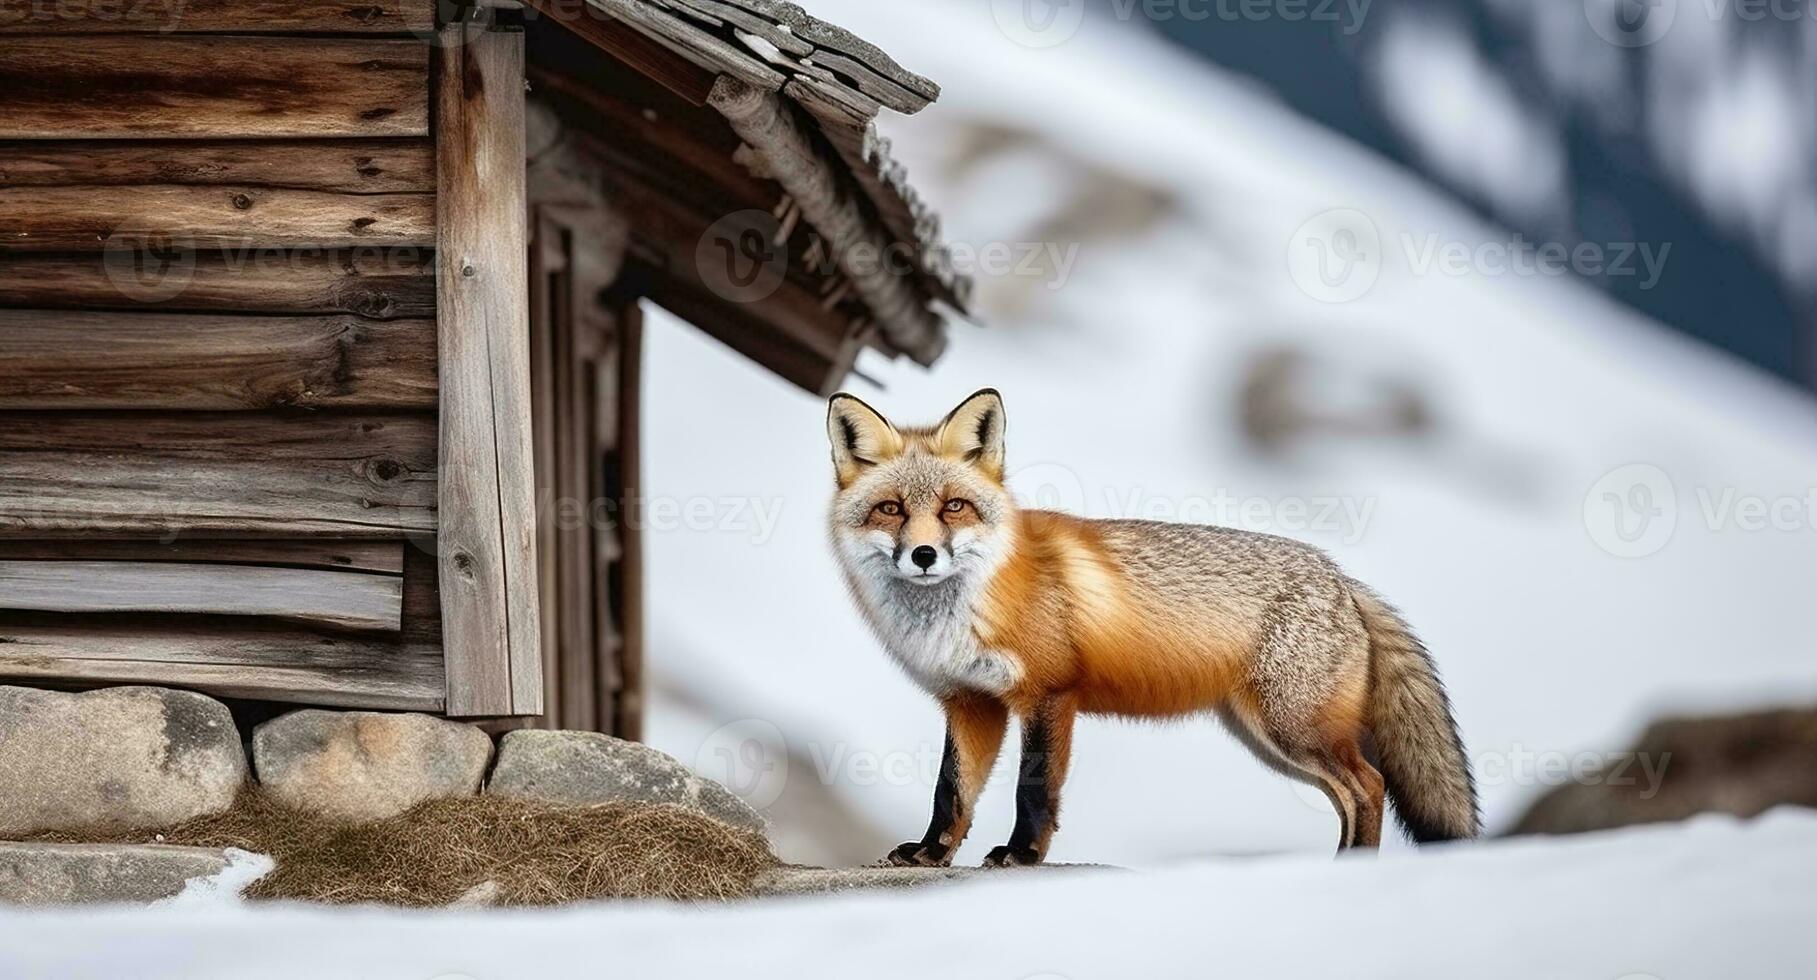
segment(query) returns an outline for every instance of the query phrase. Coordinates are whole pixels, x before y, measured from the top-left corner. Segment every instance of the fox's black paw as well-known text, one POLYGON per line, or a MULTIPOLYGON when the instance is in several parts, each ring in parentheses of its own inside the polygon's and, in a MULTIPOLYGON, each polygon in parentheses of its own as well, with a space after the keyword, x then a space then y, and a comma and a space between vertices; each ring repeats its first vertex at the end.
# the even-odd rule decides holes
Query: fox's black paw
POLYGON ((885 858, 890 865, 900 867, 945 867, 950 865, 952 856, 949 848, 939 844, 931 844, 920 842, 911 842, 900 845, 885 858))
POLYGON ((985 858, 983 866, 989 868, 1003 868, 1035 865, 1041 863, 1042 857, 1032 848, 1022 848, 1003 845, 992 849, 985 858))

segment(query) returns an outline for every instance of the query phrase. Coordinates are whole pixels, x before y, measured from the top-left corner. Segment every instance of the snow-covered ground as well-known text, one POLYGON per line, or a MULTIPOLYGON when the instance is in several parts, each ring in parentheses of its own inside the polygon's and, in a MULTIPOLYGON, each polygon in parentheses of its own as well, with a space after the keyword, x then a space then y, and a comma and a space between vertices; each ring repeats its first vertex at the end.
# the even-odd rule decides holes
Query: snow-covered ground
POLYGON ((1807 931, 1817 916, 1817 814, 1781 810, 1749 825, 1722 818, 1555 842, 1522 841, 1334 862, 1322 856, 1217 861, 1156 873, 1090 872, 978 882, 917 892, 790 900, 704 910, 655 905, 483 914, 284 908, 0 914, 0 977, 42 980, 518 980, 579 977, 721 978, 738 977, 1000 980, 1151 980, 1212 977, 1629 980, 1721 980, 1812 976, 1817 964, 1807 931))
MULTIPOLYGON (((1618 751, 1656 713, 1814 700, 1817 686, 1808 608, 1817 559, 1817 417, 1811 399, 1638 318, 1570 279, 1528 273, 1494 245, 1511 241, 1396 169, 1295 117, 1266 97, 1125 26, 1088 22, 1066 43, 1040 50, 1015 44, 995 27, 992 3, 818 1, 813 12, 856 31, 945 87, 936 107, 889 127, 918 187, 943 211, 948 239, 977 248, 1038 242, 1062 278, 981 274, 985 329, 962 325, 935 370, 871 360, 853 390, 905 421, 930 421, 978 386, 1000 387, 1008 403, 1012 483, 1026 493, 1099 516, 1175 517, 1282 531, 1320 544, 1403 607, 1437 654, 1477 768, 1492 829, 1573 768, 1618 751), (1382 375, 1416 384, 1442 425, 1427 441, 1324 439, 1280 459, 1260 455, 1240 436, 1237 393, 1256 352, 1284 343, 1320 359, 1307 399, 1343 407, 1382 375)), ((820 403, 743 362, 691 328, 657 317, 648 349, 647 488, 658 498, 761 503, 773 525, 709 505, 720 521, 650 531, 651 665, 659 687, 650 728, 654 743, 764 801, 807 779, 862 821, 861 839, 829 852, 801 839, 795 856, 851 858, 922 832, 941 738, 938 710, 889 665, 847 601, 825 542, 823 507, 831 489, 820 403)), ((1160 867, 1192 855, 1269 852, 1326 853, 1337 827, 1324 798, 1265 771, 1209 721, 1156 726, 1090 721, 1081 730, 1055 859, 1160 867)), ((1013 805, 1000 784, 988 794, 965 861, 1006 837, 1013 805)), ((1657 275, 1696 276, 1650 242, 1657 275)), ((1639 252, 1618 259, 1649 275, 1639 252)))

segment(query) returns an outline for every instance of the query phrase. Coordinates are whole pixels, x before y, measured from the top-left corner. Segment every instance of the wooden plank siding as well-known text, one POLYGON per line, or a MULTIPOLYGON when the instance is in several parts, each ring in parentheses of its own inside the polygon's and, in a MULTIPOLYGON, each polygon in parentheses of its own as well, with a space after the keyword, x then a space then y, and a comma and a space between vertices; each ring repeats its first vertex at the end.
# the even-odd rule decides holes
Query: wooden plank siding
POLYGON ((132 5, 0 3, 0 366, 0 683, 174 685, 222 696, 482 717, 531 716, 543 709, 527 315, 523 34, 476 25, 438 27, 435 0, 150 0, 132 5))
POLYGON ((229 185, 362 194, 434 193, 434 141, 425 138, 312 140, 21 140, 0 142, 0 187, 110 187, 148 185, 219 186, 229 185))
POLYGON ((140 248, 149 245, 176 249, 289 248, 336 248, 358 246, 434 246, 434 197, 423 194, 357 194, 244 186, 201 187, 177 185, 146 185, 97 189, 82 186, 0 188, 0 212, 8 217, 0 249, 15 251, 63 251, 140 248))
POLYGON ((436 423, 422 414, 273 416, 259 413, 0 412, 0 536, 34 537, 230 535, 390 538, 436 529, 436 423))
POLYGON ((353 316, 315 317, 30 311, 8 313, 7 337, 0 345, 0 409, 102 409, 231 410, 281 407, 431 409, 436 408, 436 329, 432 320, 367 321, 353 316))
POLYGON ((13 559, 55 553, 55 549, 114 549, 146 560, 163 553, 194 561, 250 559, 288 564, 325 560, 341 566, 343 558, 388 574, 397 567, 402 575, 402 631, 395 635, 327 630, 261 619, 135 614, 93 614, 77 617, 35 612, 0 611, 0 682, 179 685, 222 696, 393 710, 442 711, 444 703, 439 604, 431 538, 417 543, 341 541, 212 541, 193 539, 166 545, 153 542, 0 541, 0 554, 13 559))
POLYGON ((440 581, 442 591, 449 714, 458 716, 529 715, 542 711, 540 632, 535 533, 536 523, 529 375, 523 35, 454 24, 442 31, 437 79, 438 256, 442 472, 439 495, 440 581))
POLYGON ((352 630, 398 632, 401 628, 402 591, 400 577, 369 573, 240 565, 112 561, 0 560, 0 609, 90 614, 127 612, 182 613, 271 618, 352 630))
POLYGON ((0 120, 0 139, 112 139, 423 136, 428 133, 428 47, 416 40, 349 38, 294 39, 250 36, 102 35, 88 37, 0 36, 0 90, 8 96, 0 120))
POLYGON ((353 314, 367 319, 432 318, 435 312, 433 249, 414 247, 365 247, 349 249, 290 250, 259 248, 224 251, 201 251, 125 248, 100 252, 32 254, 0 252, 0 306, 15 308, 119 310, 165 310, 283 314, 353 314))
POLYGON ((0 4, 0 34, 63 34, 135 32, 180 33, 262 32, 360 34, 426 32, 434 28, 434 0, 8 0, 0 4))
POLYGON ((323 539, 290 541, 268 540, 197 539, 170 542, 66 539, 32 540, 0 539, 0 560, 71 560, 88 561, 173 562, 193 564, 259 565, 268 567, 342 570, 401 576, 404 569, 404 543, 400 541, 372 541, 323 539))

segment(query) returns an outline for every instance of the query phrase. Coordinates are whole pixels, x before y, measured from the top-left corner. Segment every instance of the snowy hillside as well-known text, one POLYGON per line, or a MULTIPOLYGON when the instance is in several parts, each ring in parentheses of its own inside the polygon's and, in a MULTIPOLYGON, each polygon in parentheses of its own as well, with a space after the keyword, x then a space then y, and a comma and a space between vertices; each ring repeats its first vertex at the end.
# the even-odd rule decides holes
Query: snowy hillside
MULTIPOLYGON (((1154 40, 1091 22, 1056 48, 1023 48, 995 28, 989 4, 818 2, 815 13, 860 33, 945 87, 938 106, 898 125, 898 153, 947 220, 946 237, 980 250, 999 242, 1043 275, 980 274, 986 329, 958 328, 950 354, 931 372, 875 360, 861 366, 884 390, 854 380, 854 390, 903 421, 930 421, 980 385, 1005 392, 1013 484, 1027 495, 1099 516, 1146 516, 1235 524, 1312 540, 1403 607, 1437 654, 1479 775, 1490 827, 1504 826, 1567 765, 1619 750, 1654 713, 1817 698, 1807 604, 1817 556, 1817 415, 1808 399, 1640 320, 1567 279, 1522 269, 1506 255, 1510 234, 1480 225, 1406 176, 1154 40), (1309 438, 1274 456, 1258 451, 1238 424, 1241 393, 1256 355, 1284 344, 1312 359, 1303 399, 1340 412, 1387 379, 1416 390, 1436 421, 1424 438, 1309 438), (1335 287, 1318 261, 1357 258, 1335 287)), ((887 663, 846 599, 826 545, 822 514, 831 481, 819 402, 754 369, 694 330, 657 317, 648 348, 647 489, 656 497, 709 501, 721 519, 649 532, 654 743, 764 800, 805 779, 863 821, 873 847, 920 835, 942 740, 938 711, 887 663), (774 522, 731 517, 731 501, 756 502, 774 522)), ((1155 727, 1096 721, 1082 725, 1055 860, 1158 866, 1192 855, 1291 851, 1324 855, 1337 825, 1323 797, 1267 773, 1209 721, 1155 727)), ((1013 803, 998 784, 961 859, 973 862, 1008 833, 1013 803)), ((1697 275, 1664 257, 1659 275, 1697 275)))

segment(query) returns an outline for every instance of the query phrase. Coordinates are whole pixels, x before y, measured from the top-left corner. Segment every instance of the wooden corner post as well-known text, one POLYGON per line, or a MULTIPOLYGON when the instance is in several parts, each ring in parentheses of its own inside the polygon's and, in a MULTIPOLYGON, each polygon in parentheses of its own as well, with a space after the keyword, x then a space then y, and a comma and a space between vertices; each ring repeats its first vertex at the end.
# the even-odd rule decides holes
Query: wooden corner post
POLYGON ((451 24, 441 29, 436 82, 438 339, 440 379, 439 571, 446 657, 447 715, 459 717, 533 715, 543 710, 529 353, 525 168, 524 36, 521 32, 493 30, 479 24, 451 24))

